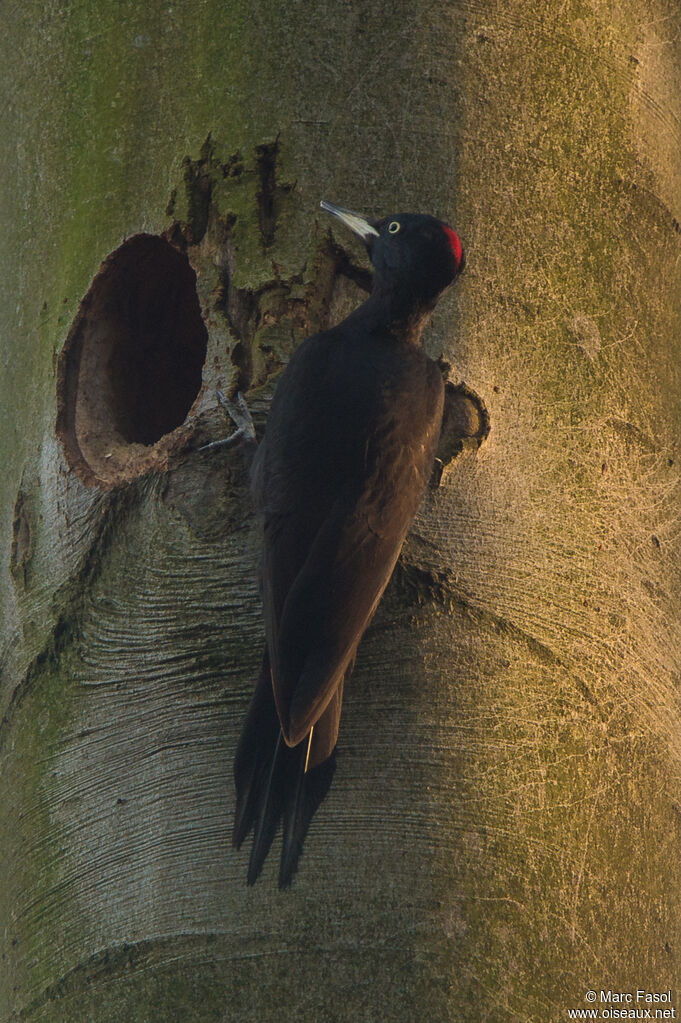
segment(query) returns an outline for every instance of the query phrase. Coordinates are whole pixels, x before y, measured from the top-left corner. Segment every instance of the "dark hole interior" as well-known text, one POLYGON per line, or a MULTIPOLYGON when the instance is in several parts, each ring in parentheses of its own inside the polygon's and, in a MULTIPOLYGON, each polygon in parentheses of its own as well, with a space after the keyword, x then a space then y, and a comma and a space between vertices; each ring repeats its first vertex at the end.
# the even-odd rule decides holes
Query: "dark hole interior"
POLYGON ((109 349, 103 369, 107 372, 114 430, 127 442, 151 445, 183 422, 200 388, 207 338, 198 300, 195 275, 186 257, 161 238, 148 235, 140 235, 131 239, 115 253, 104 286, 107 292, 105 308, 108 324, 109 349))
POLYGON ((177 440, 172 432, 183 423, 200 391, 208 338, 196 289, 196 276, 186 256, 160 237, 141 233, 128 239, 106 259, 80 306, 60 356, 58 371, 58 404, 57 429, 70 465, 87 482, 107 486, 132 479, 151 468, 161 468, 177 440))

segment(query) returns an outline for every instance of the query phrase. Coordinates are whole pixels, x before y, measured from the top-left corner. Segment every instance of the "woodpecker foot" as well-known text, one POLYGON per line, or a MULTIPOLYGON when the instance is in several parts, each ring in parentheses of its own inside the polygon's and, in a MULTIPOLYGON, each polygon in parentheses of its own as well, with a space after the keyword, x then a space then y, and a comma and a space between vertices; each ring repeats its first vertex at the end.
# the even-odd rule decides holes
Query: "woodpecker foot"
POLYGON ((236 403, 230 401, 219 388, 216 392, 219 401, 237 428, 234 432, 227 437, 202 446, 197 450, 202 451, 223 447, 229 447, 242 440, 249 443, 255 443, 256 437, 253 421, 246 402, 241 392, 237 392, 236 403))

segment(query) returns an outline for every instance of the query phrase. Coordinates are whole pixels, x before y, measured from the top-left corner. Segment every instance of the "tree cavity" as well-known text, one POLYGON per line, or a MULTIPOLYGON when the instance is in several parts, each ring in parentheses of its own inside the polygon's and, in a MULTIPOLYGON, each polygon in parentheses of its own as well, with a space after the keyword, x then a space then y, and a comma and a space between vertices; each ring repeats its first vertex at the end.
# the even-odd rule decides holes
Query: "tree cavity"
POLYGON ((196 289, 196 276, 186 256, 166 240, 151 234, 137 234, 128 239, 105 260, 81 303, 59 359, 57 429, 70 467, 88 484, 106 488, 132 480, 147 471, 166 467, 169 454, 183 446, 183 426, 200 392, 208 339, 196 289))

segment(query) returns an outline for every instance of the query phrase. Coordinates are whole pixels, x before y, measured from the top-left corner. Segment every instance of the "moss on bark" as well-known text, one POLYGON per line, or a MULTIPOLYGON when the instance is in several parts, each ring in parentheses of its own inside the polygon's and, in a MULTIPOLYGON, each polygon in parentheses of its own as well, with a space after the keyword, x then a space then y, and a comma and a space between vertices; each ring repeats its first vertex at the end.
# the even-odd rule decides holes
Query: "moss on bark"
POLYGON ((679 973, 679 839, 681 590, 679 328, 679 10, 664 3, 477 4, 256 5, 209 2, 197 5, 9 5, 0 53, 11 96, 0 160, 4 250, 0 316, 3 345, 0 544, 3 610, 0 775, 8 820, 0 835, 0 1015, 26 1020, 275 1020, 284 1013, 302 1019, 562 1020, 590 988, 667 990, 679 973), (348 686, 336 783, 314 826, 293 891, 275 891, 272 868, 253 890, 246 890, 244 857, 230 852, 231 758, 263 641, 256 585, 257 539, 238 453, 177 455, 167 468, 107 494, 84 487, 69 469, 55 437, 55 356, 103 258, 134 232, 163 233, 190 256, 208 337, 203 394, 188 429, 204 440, 218 432, 212 395, 215 384, 250 383, 260 426, 275 373, 304 334, 361 299, 359 254, 316 217, 323 196, 378 214, 418 207, 455 222, 465 242, 468 268, 459 288, 439 306, 427 344, 485 403, 492 429, 480 452, 464 449, 429 496, 348 686))

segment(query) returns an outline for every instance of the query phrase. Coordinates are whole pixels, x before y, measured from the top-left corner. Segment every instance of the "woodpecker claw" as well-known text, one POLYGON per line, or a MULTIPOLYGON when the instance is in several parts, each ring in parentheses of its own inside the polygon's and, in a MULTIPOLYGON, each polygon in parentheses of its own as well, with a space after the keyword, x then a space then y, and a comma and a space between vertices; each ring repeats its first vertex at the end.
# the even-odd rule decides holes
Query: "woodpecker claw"
POLYGON ((256 442, 256 436, 254 424, 245 399, 241 392, 237 392, 236 403, 229 400, 221 389, 216 389, 218 400, 236 426, 236 430, 227 437, 202 446, 197 450, 204 451, 221 447, 230 447, 242 439, 248 442, 256 442))
POLYGON ((219 388, 216 392, 220 403, 237 426, 238 430, 244 437, 255 440, 256 436, 254 424, 247 404, 242 392, 237 392, 236 400, 236 404, 230 401, 219 388))

